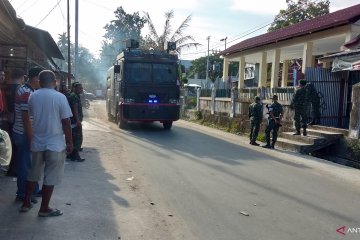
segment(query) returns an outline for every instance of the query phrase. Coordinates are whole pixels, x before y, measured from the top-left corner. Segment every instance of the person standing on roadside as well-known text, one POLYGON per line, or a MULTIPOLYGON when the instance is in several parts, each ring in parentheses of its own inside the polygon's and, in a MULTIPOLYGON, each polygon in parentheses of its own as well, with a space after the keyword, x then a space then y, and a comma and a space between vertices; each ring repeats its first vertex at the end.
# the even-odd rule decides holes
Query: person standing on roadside
POLYGON ((319 94, 316 89, 313 83, 307 83, 305 87, 305 88, 307 92, 308 99, 311 104, 312 113, 311 111, 312 116, 312 120, 310 124, 311 125, 315 125, 320 124, 320 119, 321 115, 320 110, 320 99, 319 94))
POLYGON ((19 212, 28 212, 31 208, 31 193, 33 192, 37 182, 43 177, 42 198, 41 206, 38 213, 39 217, 50 217, 63 215, 61 211, 57 209, 48 207, 49 205, 54 188, 54 186, 60 183, 63 175, 66 153, 72 152, 73 144, 72 139, 70 118, 72 115, 68 102, 65 96, 54 89, 56 82, 55 75, 52 71, 44 70, 39 74, 40 84, 41 88, 32 94, 29 99, 29 112, 33 119, 33 133, 31 149, 32 151, 32 163, 27 180, 26 196, 22 206, 19 212))
POLYGON ((70 106, 72 111, 73 117, 71 118, 72 134, 73 142, 74 146, 73 147, 73 151, 68 157, 71 161, 75 161, 80 162, 84 161, 85 159, 80 157, 79 153, 81 149, 81 145, 83 140, 82 127, 83 114, 81 100, 81 96, 80 96, 83 92, 83 88, 81 83, 77 82, 76 81, 73 85, 73 90, 68 98, 70 106))
MULTIPOLYGON (((26 179, 31 163, 31 154, 30 149, 32 134, 31 122, 31 118, 28 112, 28 101, 29 97, 35 90, 39 88, 39 82, 38 75, 42 69, 40 68, 33 68, 29 70, 29 80, 18 88, 15 95, 15 120, 13 128, 13 141, 17 151, 15 158, 16 162, 17 186, 16 199, 22 201, 25 196, 26 179)), ((37 185, 34 194, 39 193, 39 189, 37 185)), ((34 198, 31 200, 35 203, 38 201, 34 198)))
POLYGON ((7 107, 7 112, 6 117, 8 128, 8 132, 10 136, 12 144, 13 149, 12 147, 13 152, 9 167, 8 166, 7 176, 11 176, 16 177, 16 156, 18 152, 14 143, 13 134, 13 129, 15 118, 15 103, 16 93, 20 86, 24 84, 25 78, 25 72, 20 68, 16 68, 12 70, 11 75, 11 79, 10 83, 6 84, 5 91, 5 96, 7 107))
POLYGON ((265 131, 265 133, 266 145, 265 145, 261 147, 273 149, 277 140, 278 132, 280 125, 281 127, 281 122, 283 115, 283 107, 278 101, 278 96, 274 94, 272 99, 273 103, 269 106, 268 107, 269 114, 268 121, 268 125, 265 131), (272 131, 272 141, 270 144, 270 135, 272 131))
POLYGON ((259 144, 255 142, 258 136, 258 135, 263 116, 262 105, 260 102, 260 97, 258 96, 255 97, 255 102, 250 105, 249 108, 249 116, 251 125, 250 136, 250 144, 252 145, 259 146, 259 144))
POLYGON ((308 112, 310 104, 308 97, 308 92, 305 87, 307 83, 305 79, 301 79, 299 82, 299 86, 294 95, 291 103, 290 108, 294 110, 295 111, 294 118, 296 132, 292 135, 301 135, 300 129, 303 128, 303 136, 307 136, 307 128, 308 112))

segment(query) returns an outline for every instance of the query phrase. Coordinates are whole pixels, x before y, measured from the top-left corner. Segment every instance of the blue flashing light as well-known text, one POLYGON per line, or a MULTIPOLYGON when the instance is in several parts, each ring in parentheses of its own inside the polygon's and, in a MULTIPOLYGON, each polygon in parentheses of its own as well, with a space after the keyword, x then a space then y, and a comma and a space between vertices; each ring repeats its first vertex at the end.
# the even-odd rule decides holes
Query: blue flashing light
POLYGON ((153 100, 148 100, 149 103, 153 103, 153 100))
POLYGON ((153 101, 154 103, 158 103, 158 101, 156 100, 153 101))

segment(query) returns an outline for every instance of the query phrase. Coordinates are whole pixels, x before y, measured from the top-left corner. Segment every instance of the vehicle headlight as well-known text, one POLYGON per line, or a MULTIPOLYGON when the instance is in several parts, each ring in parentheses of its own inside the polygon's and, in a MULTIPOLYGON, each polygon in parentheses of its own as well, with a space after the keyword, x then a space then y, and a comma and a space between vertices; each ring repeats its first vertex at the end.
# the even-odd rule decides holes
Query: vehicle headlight
POLYGON ((177 99, 169 99, 169 103, 172 104, 179 104, 179 100, 177 99))
POLYGON ((127 103, 134 103, 135 101, 135 99, 131 98, 125 98, 124 102, 127 103))

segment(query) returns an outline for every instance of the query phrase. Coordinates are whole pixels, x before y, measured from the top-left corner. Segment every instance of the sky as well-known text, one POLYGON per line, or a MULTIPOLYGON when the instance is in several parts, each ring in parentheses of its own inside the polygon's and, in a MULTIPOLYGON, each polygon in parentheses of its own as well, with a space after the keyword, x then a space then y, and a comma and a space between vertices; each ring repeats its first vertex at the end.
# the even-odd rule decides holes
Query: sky
MULTIPOLYGON (((248 38, 265 33, 269 24, 273 21, 276 14, 282 9, 286 9, 286 0, 181 0, 79 0, 79 45, 89 49, 97 58, 100 53, 101 45, 105 33, 104 26, 116 18, 114 12, 121 5, 127 13, 139 12, 142 17, 144 12, 148 12, 158 32, 162 32, 165 21, 164 12, 174 9, 173 31, 183 22, 188 15, 193 16, 186 33, 193 36, 196 42, 203 45, 183 51, 179 58, 185 60, 192 60, 207 55, 208 42, 206 37, 210 36, 209 47, 210 51, 225 50, 225 41, 220 40, 227 37, 226 43, 228 47, 248 38)), ((57 43, 58 35, 67 31, 67 0, 9 0, 19 17, 23 19, 26 24, 48 31, 57 43)), ((358 4, 360 0, 330 0, 330 12, 335 11, 358 4)), ((70 0, 71 39, 74 40, 75 0, 70 0)), ((143 30, 143 34, 147 34, 147 25, 143 30)))

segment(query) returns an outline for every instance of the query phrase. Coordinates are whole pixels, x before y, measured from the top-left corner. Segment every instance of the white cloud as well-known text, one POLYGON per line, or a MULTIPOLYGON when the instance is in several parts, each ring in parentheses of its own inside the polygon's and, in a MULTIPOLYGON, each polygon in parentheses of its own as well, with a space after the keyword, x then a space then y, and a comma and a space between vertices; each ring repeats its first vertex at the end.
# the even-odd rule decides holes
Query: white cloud
POLYGON ((234 10, 244 11, 249 12, 261 14, 277 14, 280 10, 281 9, 285 9, 287 5, 285 1, 283 0, 252 0, 248 1, 242 0, 232 0, 231 9, 234 10))

